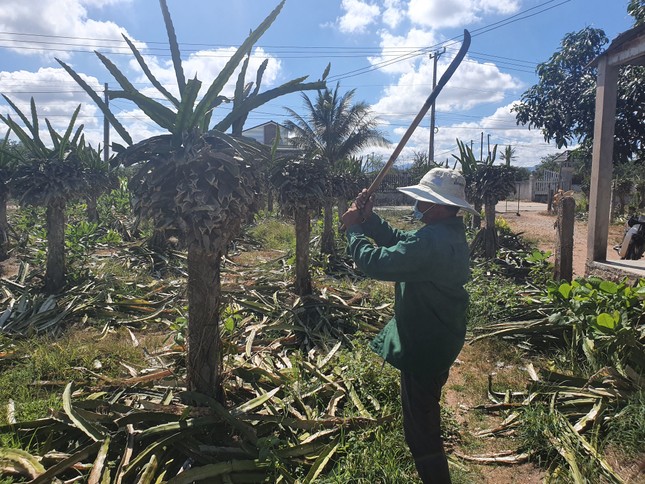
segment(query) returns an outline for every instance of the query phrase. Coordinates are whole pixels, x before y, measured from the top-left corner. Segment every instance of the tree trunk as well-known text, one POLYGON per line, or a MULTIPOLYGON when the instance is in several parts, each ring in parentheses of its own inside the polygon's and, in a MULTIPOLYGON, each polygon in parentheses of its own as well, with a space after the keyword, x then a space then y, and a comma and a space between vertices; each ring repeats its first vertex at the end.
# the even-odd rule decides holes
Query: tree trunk
POLYGON ((268 213, 272 213, 274 209, 274 197, 273 190, 270 186, 267 191, 267 211, 268 213))
POLYGON ((487 259, 491 259, 495 258, 497 250, 497 237, 495 223, 495 200, 488 200, 485 204, 485 220, 484 245, 484 254, 487 259))
POLYGON ((295 207, 295 223, 296 241, 295 292, 300 296, 310 295, 312 291, 311 276, 309 270, 309 247, 311 230, 309 213, 307 208, 299 206, 295 207))
POLYGON ((66 204, 64 199, 55 199, 47 206, 46 215, 47 241, 47 256, 45 280, 45 290, 49 293, 55 293, 59 292, 64 288, 65 284, 66 269, 65 264, 65 233, 66 217, 65 212, 66 204))
POLYGON ((86 216, 89 222, 95 223, 99 223, 99 214, 97 208, 97 198, 93 195, 89 195, 86 199, 86 216))
POLYGON ((329 198, 324 201, 324 215, 323 232, 321 240, 321 254, 333 254, 335 246, 333 222, 333 199, 329 198))
MULTIPOLYGON (((472 219, 471 228, 475 230, 476 230, 480 229, 481 225, 481 219, 480 215, 473 215, 472 219)), ((479 213, 477 214, 481 213, 482 206, 481 202, 477 201, 474 205, 474 209, 479 213)))
POLYGON ((8 235, 9 227, 8 223, 7 210, 8 194, 6 190, 0 188, 0 261, 8 259, 8 235))
POLYGON ((346 199, 342 197, 338 199, 338 217, 340 221, 342 217, 342 216, 348 209, 348 203, 346 199))
POLYGON ((193 242, 188 248, 188 324, 187 385, 188 389, 219 399, 221 395, 220 377, 221 367, 221 347, 219 323, 219 308, 221 297, 220 273, 221 251, 214 252, 205 250, 193 242))

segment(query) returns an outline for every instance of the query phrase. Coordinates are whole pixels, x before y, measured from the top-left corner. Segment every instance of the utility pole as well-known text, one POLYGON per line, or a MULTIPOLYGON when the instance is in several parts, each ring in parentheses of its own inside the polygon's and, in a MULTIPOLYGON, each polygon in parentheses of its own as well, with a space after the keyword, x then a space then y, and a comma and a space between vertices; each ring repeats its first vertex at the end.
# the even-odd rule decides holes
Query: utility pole
POLYGON ((483 161, 483 144, 484 134, 485 133, 481 132, 480 150, 480 162, 483 161))
MULTIPOLYGON (((432 102, 430 113, 430 130, 429 141, 428 164, 428 168, 431 162, 434 163, 434 145, 435 123, 435 101, 432 102)), ((442 51, 436 51, 433 53, 429 54, 429 58, 433 60, 433 79, 432 86, 434 91, 436 86, 437 72, 437 66, 438 58, 446 51, 445 46, 442 51)))
MULTIPOLYGON (((109 122, 107 118, 104 113, 104 135, 103 139, 104 143, 103 152, 104 162, 107 166, 109 159, 109 122)), ((109 100, 108 83, 104 83, 104 101, 106 105, 109 109, 109 100)))

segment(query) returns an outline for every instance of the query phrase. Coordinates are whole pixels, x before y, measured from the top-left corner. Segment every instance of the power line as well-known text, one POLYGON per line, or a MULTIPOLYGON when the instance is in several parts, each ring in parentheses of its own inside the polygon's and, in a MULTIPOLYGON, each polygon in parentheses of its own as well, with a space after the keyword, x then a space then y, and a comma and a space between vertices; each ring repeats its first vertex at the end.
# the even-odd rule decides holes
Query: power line
MULTIPOLYGON (((350 71, 334 76, 330 76, 330 81, 338 81, 384 68, 395 63, 407 60, 424 55, 435 49, 442 47, 448 48, 458 42, 455 41, 463 36, 456 36, 443 43, 440 43, 430 47, 424 48, 406 55, 402 56, 398 59, 390 61, 386 61, 350 71)), ((562 0, 556 4, 530 14, 526 13, 546 6, 559 0, 550 0, 541 4, 484 27, 472 31, 471 36, 477 36, 516 22, 532 17, 562 5, 572 0, 562 0)))
MULTIPOLYGON (((280 58, 343 57, 363 57, 371 53, 378 53, 382 57, 393 57, 393 59, 378 63, 371 66, 330 77, 330 81, 343 79, 385 67, 392 64, 424 55, 444 44, 448 47, 451 41, 460 37, 456 37, 443 43, 428 47, 414 48, 410 52, 406 49, 403 54, 397 54, 403 49, 399 47, 386 48, 356 47, 288 46, 257 46, 257 48, 278 50, 285 49, 281 54, 280 58), (312 50, 318 50, 318 55, 312 55, 312 50), (339 52, 353 52, 350 56, 339 52)), ((477 36, 516 22, 532 17, 567 3, 572 0, 561 0, 558 4, 547 6, 559 0, 551 0, 511 16, 478 29, 473 30, 472 35, 477 36)), ((2 31, 0 35, 12 35, 17 36, 100 42, 118 42, 120 46, 96 46, 113 49, 122 49, 126 52, 114 50, 113 54, 126 55, 131 53, 129 48, 122 47, 124 40, 39 34, 32 34, 2 31)), ((33 47, 9 45, 0 45, 0 48, 10 48, 81 53, 91 53, 91 50, 66 49, 60 49, 49 47, 33 47)), ((10 42, 70 46, 76 46, 76 43, 28 40, 0 39, 0 42, 10 42)), ((166 48, 151 48, 146 46, 141 48, 145 51, 163 51, 157 55, 165 57, 171 55, 166 48)), ((215 44, 201 44, 185 43, 181 45, 203 46, 212 48, 231 47, 215 44)), ((207 57, 230 57, 225 55, 206 54, 207 57)), ((164 44, 161 42, 149 41, 144 44, 164 44)))

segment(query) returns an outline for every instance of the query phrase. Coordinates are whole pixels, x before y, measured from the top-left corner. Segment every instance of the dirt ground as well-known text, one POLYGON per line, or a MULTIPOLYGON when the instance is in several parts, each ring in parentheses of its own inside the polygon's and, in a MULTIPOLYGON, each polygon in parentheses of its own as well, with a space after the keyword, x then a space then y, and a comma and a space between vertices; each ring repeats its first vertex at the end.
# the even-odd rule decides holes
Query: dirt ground
MULTIPOLYGON (((546 204, 529 203, 521 203, 519 212, 516 205, 502 203, 498 204, 496 212, 498 217, 504 218, 515 233, 521 233, 526 240, 536 243, 540 250, 555 252, 557 231, 555 227, 556 215, 548 212, 546 204)), ((574 242, 573 269, 574 277, 584 277, 587 252, 587 221, 576 220, 574 228, 574 242)), ((620 225, 610 225, 608 239, 607 260, 618 260, 619 258, 613 246, 621 242, 625 229, 620 225)))

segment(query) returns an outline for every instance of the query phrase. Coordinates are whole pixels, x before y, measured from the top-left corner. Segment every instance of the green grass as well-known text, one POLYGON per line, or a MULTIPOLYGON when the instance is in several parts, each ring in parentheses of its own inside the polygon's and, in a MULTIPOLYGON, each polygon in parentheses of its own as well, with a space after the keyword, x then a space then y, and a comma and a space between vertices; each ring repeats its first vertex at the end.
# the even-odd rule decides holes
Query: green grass
POLYGON ((472 267, 472 280, 465 286, 470 296, 470 303, 468 315, 468 325, 470 329, 485 326, 489 324, 498 322, 507 315, 511 313, 512 309, 520 304, 522 299, 520 295, 524 288, 502 273, 491 264, 478 264, 472 267))
POLYGON ((632 459, 645 455, 645 391, 642 390, 634 396, 627 404, 610 422, 608 426, 607 443, 614 448, 619 449, 619 454, 625 458, 632 459))
MULTIPOLYGON (((316 482, 330 484, 334 483, 339 484, 351 483, 356 484, 371 484, 420 483, 414 464, 403 435, 401 419, 398 418, 391 423, 368 432, 350 432, 342 439, 340 448, 341 456, 334 467, 316 482)), ((477 481, 474 472, 451 462, 451 477, 453 484, 470 484, 477 481)))
MULTIPOLYGON (((110 334, 100 340, 98 334, 87 331, 81 332, 71 332, 65 336, 55 340, 47 337, 33 338, 18 343, 12 356, 0 361, 3 366, 0 376, 0 405, 5 406, 10 399, 14 401, 17 421, 32 420, 46 416, 50 408, 61 409, 61 397, 64 385, 71 381, 83 381, 89 378, 89 371, 99 371, 96 367, 100 362, 100 373, 108 377, 124 377, 124 370, 120 362, 135 366, 145 364, 145 357, 141 349, 135 349, 125 332, 110 334)), ((0 411, 0 421, 6 424, 6 413, 0 411)))
POLYGON ((266 249, 279 250, 295 250, 295 229, 293 224, 289 220, 266 216, 257 220, 255 224, 248 229, 248 233, 266 249))

